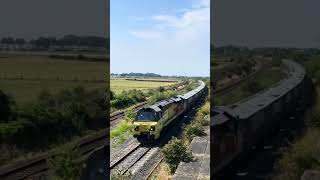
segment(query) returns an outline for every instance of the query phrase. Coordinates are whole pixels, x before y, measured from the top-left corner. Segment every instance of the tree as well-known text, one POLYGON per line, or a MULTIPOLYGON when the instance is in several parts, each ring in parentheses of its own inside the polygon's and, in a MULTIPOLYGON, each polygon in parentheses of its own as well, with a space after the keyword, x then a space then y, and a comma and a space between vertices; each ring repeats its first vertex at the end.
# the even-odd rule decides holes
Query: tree
POLYGON ((12 114, 11 107, 10 99, 9 96, 7 96, 4 92, 0 90, 0 122, 7 122, 9 121, 12 114))
POLYGON ((70 145, 65 145, 64 147, 60 148, 57 155, 51 159, 49 161, 50 175, 52 179, 59 180, 75 180, 80 178, 82 161, 81 160, 81 155, 78 149, 73 150, 72 146, 70 145))
POLYGON ((116 97, 114 92, 110 90, 110 100, 114 100, 115 98, 116 97))
POLYGON ((15 39, 15 44, 16 44, 20 46, 24 45, 26 41, 24 41, 26 40, 22 38, 19 38, 15 39))
POLYGON ((35 39, 35 43, 38 48, 49 48, 50 46, 50 42, 48 38, 43 37, 39 37, 36 41, 35 39))

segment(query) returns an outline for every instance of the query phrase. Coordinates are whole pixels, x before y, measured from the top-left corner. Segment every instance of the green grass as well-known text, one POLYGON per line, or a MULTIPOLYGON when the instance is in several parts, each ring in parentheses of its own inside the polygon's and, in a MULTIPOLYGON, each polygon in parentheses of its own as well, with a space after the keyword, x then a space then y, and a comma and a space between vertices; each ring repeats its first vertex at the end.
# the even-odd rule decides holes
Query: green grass
MULTIPOLYGON (((243 83, 229 92, 223 95, 214 97, 214 101, 216 102, 216 105, 226 105, 234 103, 241 100, 242 99, 252 95, 256 94, 245 90, 246 83, 243 83)), ((277 83, 282 79, 284 78, 284 74, 283 73, 279 68, 274 67, 265 71, 257 77, 254 81, 258 83, 258 84, 261 89, 265 89, 269 88, 277 83)))
POLYGON ((278 171, 278 176, 274 180, 299 180, 303 174, 304 170, 320 170, 320 163, 319 159, 320 151, 320 147, 318 138, 320 135, 319 129, 313 129, 308 131, 304 136, 293 144, 283 153, 281 158, 277 164, 275 169, 279 170, 278 171))
POLYGON ((105 90, 108 85, 107 76, 109 73, 108 62, 92 62, 68 60, 55 59, 45 56, 17 55, 0 55, 0 89, 12 95, 18 104, 24 104, 33 100, 41 90, 45 88, 54 93, 62 89, 80 86, 80 85, 87 89, 91 89, 96 88, 105 90))
POLYGON ((111 79, 110 82, 111 90, 117 94, 121 93, 124 90, 135 89, 145 91, 149 90, 147 89, 156 88, 162 86, 166 86, 171 85, 177 83, 175 82, 165 82, 147 81, 136 81, 132 80, 116 79, 111 79))
POLYGON ((115 148, 116 147, 119 145, 123 144, 123 143, 131 138, 132 138, 132 134, 131 134, 130 130, 132 127, 131 123, 127 122, 126 120, 122 120, 119 124, 110 131, 110 139, 112 140, 111 147, 115 148))
POLYGON ((112 138, 117 137, 121 135, 127 131, 131 128, 131 126, 128 122, 124 121, 121 121, 117 126, 110 131, 110 138, 112 138))

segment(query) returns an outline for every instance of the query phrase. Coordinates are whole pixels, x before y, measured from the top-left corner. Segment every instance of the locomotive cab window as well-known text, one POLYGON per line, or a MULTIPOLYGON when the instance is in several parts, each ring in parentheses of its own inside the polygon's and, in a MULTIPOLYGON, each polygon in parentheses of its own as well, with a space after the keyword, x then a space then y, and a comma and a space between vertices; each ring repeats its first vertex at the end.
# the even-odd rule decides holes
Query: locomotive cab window
POLYGON ((160 117, 159 113, 151 111, 141 111, 137 113, 136 121, 146 121, 144 122, 151 121, 157 121, 161 118, 160 117))

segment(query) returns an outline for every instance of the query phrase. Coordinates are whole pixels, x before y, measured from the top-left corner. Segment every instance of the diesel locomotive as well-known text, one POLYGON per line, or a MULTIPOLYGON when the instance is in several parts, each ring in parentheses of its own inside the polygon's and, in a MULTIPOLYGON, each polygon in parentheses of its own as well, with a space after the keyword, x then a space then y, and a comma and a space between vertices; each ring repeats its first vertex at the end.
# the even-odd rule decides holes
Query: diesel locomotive
POLYGON ((144 107, 138 110, 135 120, 133 122, 133 134, 138 140, 143 141, 149 141, 151 142, 159 139, 163 131, 171 122, 175 121, 178 117, 184 113, 193 106, 196 101, 201 97, 205 96, 207 94, 208 90, 204 82, 199 80, 199 86, 195 89, 185 94, 176 96, 169 99, 163 100, 156 103, 152 105, 144 107))
POLYGON ((274 130, 283 120, 288 118, 292 112, 303 109, 305 107, 311 102, 313 89, 312 82, 306 75, 305 69, 299 64, 290 60, 283 60, 281 64, 286 68, 288 76, 276 85, 265 91, 243 100, 230 106, 214 107, 211 112, 211 132, 213 132, 211 147, 213 151, 213 162, 214 166, 213 173, 214 175, 227 166, 234 160, 242 155, 245 155, 251 147, 256 145, 268 135, 270 135, 274 130))

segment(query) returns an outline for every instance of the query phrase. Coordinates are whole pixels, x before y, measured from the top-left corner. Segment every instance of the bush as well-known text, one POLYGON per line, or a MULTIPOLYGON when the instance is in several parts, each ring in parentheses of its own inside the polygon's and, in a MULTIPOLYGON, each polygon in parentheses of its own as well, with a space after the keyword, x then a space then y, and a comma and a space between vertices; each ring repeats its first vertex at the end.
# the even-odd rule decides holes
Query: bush
POLYGON ((262 90, 263 90, 263 89, 262 85, 258 83, 259 82, 253 80, 249 80, 245 85, 243 88, 243 91, 248 92, 251 94, 253 94, 257 93, 262 90))
POLYGON ((11 120, 13 116, 13 112, 12 110, 14 103, 14 102, 11 97, 6 94, 2 91, 0 89, 0 123, 2 122, 6 122, 10 121, 10 118, 11 120))
POLYGON ((312 169, 316 170, 320 170, 320 158, 319 160, 320 152, 320 146, 318 138, 320 136, 320 132, 317 128, 313 130, 309 130, 303 138, 299 140, 294 144, 286 151, 283 154, 276 167, 278 170, 278 177, 275 179, 294 180, 299 180, 305 170, 312 169))
POLYGON ((142 102, 146 100, 146 96, 141 90, 131 89, 133 90, 124 91, 120 94, 119 95, 115 95, 115 97, 111 100, 110 104, 112 108, 119 109, 123 109, 137 103, 142 102))
POLYGON ((168 142, 168 144, 166 144, 162 150, 162 153, 166 162, 169 166, 171 173, 175 173, 174 172, 181 161, 187 162, 192 160, 192 154, 188 149, 188 148, 183 142, 183 141, 174 137, 173 139, 168 142))
POLYGON ((194 122, 193 122, 185 127, 184 134, 184 135, 189 142, 195 137, 198 136, 202 136, 206 133, 204 133, 204 129, 201 123, 200 123, 196 121, 194 122))
POLYGON ((124 121, 121 121, 117 126, 110 131, 110 138, 112 138, 120 136, 124 133, 128 131, 130 128, 131 130, 131 126, 128 122, 124 121))
POLYGON ((136 113, 133 108, 130 108, 126 110, 125 113, 125 118, 126 122, 131 122, 135 119, 136 115, 136 113))
POLYGON ((51 159, 50 158, 48 163, 49 167, 49 172, 50 179, 61 180, 75 180, 80 178, 81 168, 82 163, 80 151, 79 153, 78 149, 73 149, 71 145, 67 145, 61 148, 60 148, 57 155, 51 159))
POLYGON ((161 86, 158 88, 159 93, 160 92, 164 92, 165 90, 165 88, 161 86))
POLYGON ((309 114, 309 118, 306 119, 306 123, 308 127, 311 127, 320 128, 320 115, 317 113, 312 112, 309 114))
POLYGON ((206 118, 204 117, 210 114, 210 103, 208 102, 206 102, 198 111, 196 115, 196 116, 199 120, 204 119, 206 118))
POLYGON ((167 99, 171 97, 173 97, 179 94, 175 91, 165 91, 167 92, 157 93, 155 94, 150 97, 149 102, 151 104, 153 104, 159 101, 167 99))

